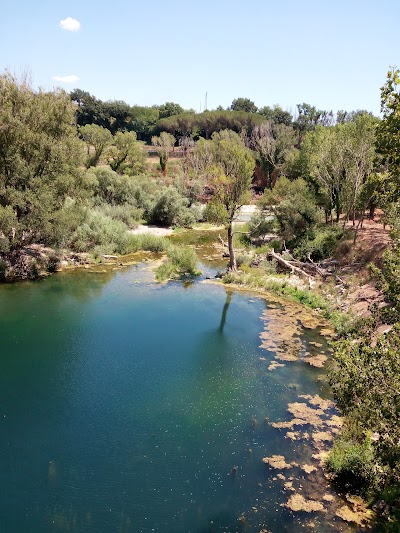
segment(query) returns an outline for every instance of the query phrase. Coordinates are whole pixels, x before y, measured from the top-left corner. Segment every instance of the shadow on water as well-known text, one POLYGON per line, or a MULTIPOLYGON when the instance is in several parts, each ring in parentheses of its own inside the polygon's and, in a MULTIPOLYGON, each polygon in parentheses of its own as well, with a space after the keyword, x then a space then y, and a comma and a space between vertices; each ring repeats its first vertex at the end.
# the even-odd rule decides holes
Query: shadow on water
POLYGON ((223 334, 224 327, 226 322, 226 319, 229 308, 232 298, 233 291, 226 290, 226 300, 223 309, 221 317, 220 325, 218 331, 223 334))

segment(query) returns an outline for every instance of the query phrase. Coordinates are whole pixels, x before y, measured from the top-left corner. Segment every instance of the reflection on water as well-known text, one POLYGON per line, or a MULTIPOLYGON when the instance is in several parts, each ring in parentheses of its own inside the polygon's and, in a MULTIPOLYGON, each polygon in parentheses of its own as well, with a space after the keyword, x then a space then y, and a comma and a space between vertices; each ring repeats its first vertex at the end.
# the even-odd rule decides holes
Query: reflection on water
MULTIPOLYGON (((293 461, 304 454, 299 443, 289 441, 266 421, 285 419, 287 405, 297 399, 299 393, 327 395, 319 379, 324 371, 298 361, 269 373, 260 359, 269 353, 259 348, 260 316, 269 306, 264 300, 197 282, 184 289, 181 283, 159 285, 152 283, 153 275, 144 265, 139 265, 103 275, 84 272, 58 275, 41 282, 0 287, 0 332, 2 343, 0 366, 0 499, 1 531, 121 531, 200 532, 223 531, 296 531, 309 520, 282 507, 288 496, 273 480, 277 475, 262 462, 263 457, 284 452, 293 461)), ((318 531, 332 530, 322 521, 318 531)))

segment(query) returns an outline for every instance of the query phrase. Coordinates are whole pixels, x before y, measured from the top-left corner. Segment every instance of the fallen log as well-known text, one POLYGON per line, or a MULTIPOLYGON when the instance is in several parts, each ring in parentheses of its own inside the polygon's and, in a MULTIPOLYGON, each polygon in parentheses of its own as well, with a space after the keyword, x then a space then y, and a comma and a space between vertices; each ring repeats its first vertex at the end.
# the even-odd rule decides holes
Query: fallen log
POLYGON ((284 259, 281 255, 277 254, 274 250, 271 250, 268 254, 268 256, 276 260, 279 264, 287 269, 288 269, 293 273, 295 273, 301 277, 306 278, 309 283, 310 286, 310 281, 312 281, 312 277, 306 272, 302 269, 295 265, 291 262, 284 259))

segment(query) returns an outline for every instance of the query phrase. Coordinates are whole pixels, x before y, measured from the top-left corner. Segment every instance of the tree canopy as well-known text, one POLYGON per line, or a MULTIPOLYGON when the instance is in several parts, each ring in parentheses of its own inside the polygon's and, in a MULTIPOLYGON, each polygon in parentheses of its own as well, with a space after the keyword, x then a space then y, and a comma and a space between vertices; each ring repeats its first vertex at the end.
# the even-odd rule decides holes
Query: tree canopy
POLYGON ((78 186, 81 176, 78 166, 81 160, 82 150, 76 132, 73 103, 65 92, 60 90, 53 92, 33 91, 26 80, 20 81, 10 74, 5 74, 0 77, 0 247, 3 252, 33 242, 42 242, 53 230, 54 224, 67 196, 80 192, 78 186))

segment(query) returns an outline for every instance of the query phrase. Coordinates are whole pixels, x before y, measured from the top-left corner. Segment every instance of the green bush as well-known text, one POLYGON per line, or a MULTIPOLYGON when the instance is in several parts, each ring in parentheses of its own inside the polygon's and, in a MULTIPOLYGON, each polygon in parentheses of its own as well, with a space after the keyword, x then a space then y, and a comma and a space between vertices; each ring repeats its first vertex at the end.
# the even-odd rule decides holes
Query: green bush
POLYGON ((348 440, 344 437, 335 441, 327 460, 326 465, 328 469, 334 476, 336 483, 341 487, 354 493, 364 494, 368 487, 379 482, 379 477, 373 448, 370 439, 366 438, 364 442, 360 443, 353 440, 348 440))
POLYGON ((342 238, 344 233, 342 227, 337 225, 335 226, 329 226, 317 227, 305 237, 302 238, 298 243, 294 251, 295 256, 302 260, 306 260, 309 256, 316 261, 324 259, 333 255, 338 245, 339 240, 342 238))
POLYGON ((88 214, 85 222, 75 230, 72 236, 70 244, 72 249, 78 252, 84 252, 89 251, 98 246, 104 247, 104 253, 112 253, 116 252, 121 253, 120 250, 125 246, 129 236, 126 225, 119 221, 114 220, 107 216, 95 210, 91 210, 88 214))
POLYGON ((141 250, 143 251, 158 252, 162 252, 168 249, 170 245, 167 238, 149 234, 140 234, 138 235, 129 235, 127 242, 127 247, 128 253, 141 250))
POLYGON ((162 192, 155 204, 150 215, 150 222, 164 226, 189 226, 195 223, 196 221, 194 214, 188 207, 188 202, 186 198, 182 197, 176 189, 169 187, 162 192))
POLYGON ((143 210, 131 204, 112 205, 107 203, 101 205, 96 209, 100 212, 114 220, 120 221, 130 228, 134 228, 137 227, 138 223, 143 217, 143 210))
POLYGON ((268 215, 273 213, 279 228, 279 234, 288 242, 292 241, 308 233, 318 222, 322 220, 322 210, 317 206, 314 194, 308 187, 306 181, 300 178, 292 181, 283 176, 278 179, 275 187, 271 190, 267 189, 260 200, 259 205, 262 213, 268 215))
POLYGON ((156 276, 158 281, 163 281, 175 277, 180 277, 185 275, 196 276, 200 274, 196 266, 197 260, 195 252, 191 247, 180 247, 172 245, 168 247, 167 252, 168 260, 161 265, 157 270, 156 276))

